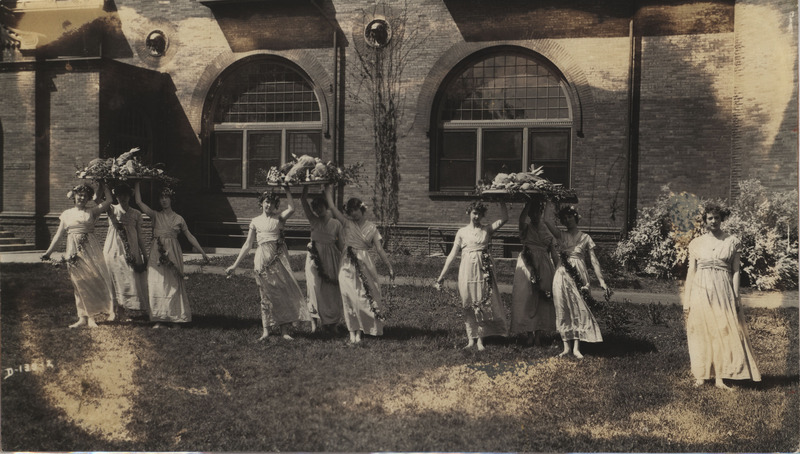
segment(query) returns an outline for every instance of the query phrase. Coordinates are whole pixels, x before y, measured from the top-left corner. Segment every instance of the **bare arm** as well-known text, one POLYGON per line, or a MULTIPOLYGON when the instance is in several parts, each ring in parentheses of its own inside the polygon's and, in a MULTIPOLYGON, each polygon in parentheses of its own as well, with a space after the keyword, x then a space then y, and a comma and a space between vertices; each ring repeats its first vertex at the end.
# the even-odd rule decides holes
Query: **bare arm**
POLYGON ((42 260, 48 260, 51 254, 60 240, 62 236, 65 229, 64 221, 61 221, 57 230, 48 248, 45 252, 41 257, 42 260))
POLYGON ((303 191, 301 197, 301 205, 306 216, 310 223, 313 223, 319 220, 319 217, 315 214, 311 208, 307 198, 308 194, 308 186, 304 186, 303 191))
POLYGON ((509 218, 507 206, 505 202, 500 202, 501 218, 493 223, 488 229, 490 234, 500 229, 502 226, 506 224, 509 218))
POLYGON ((589 250, 590 259, 592 266, 601 286, 605 290, 609 289, 608 288, 604 280, 601 270, 600 264, 598 259, 593 248, 589 250))
MULTIPOLYGON (((101 181, 98 188, 98 192, 102 189, 104 196, 104 200, 95 207, 91 209, 92 214, 95 216, 107 211, 110 207, 112 202, 112 195, 109 187, 101 181)), ((97 202, 97 198, 95 196, 95 202, 97 202)))
POLYGON ((395 276, 391 263, 383 247, 379 236, 375 235, 373 242, 374 246, 378 255, 383 261, 386 265, 389 271, 390 278, 393 280, 395 276))
POLYGON ((562 242, 562 237, 560 229, 559 230, 554 221, 554 215, 552 203, 548 202, 546 205, 545 210, 542 216, 542 220, 547 228, 556 239, 557 241, 562 242))
POLYGON ((141 210, 145 214, 152 218, 156 217, 155 216, 155 211, 151 209, 148 205, 143 202, 140 191, 140 182, 136 180, 134 187, 134 195, 135 201, 137 205, 141 210))
POLYGON ((684 310, 688 310, 691 297, 694 276, 696 272, 696 259, 691 253, 689 257, 687 276, 684 286, 683 305, 684 310))
POLYGON ((344 214, 340 212, 335 203, 333 199, 332 188, 330 185, 325 185, 324 189, 326 200, 332 213, 335 218, 341 222, 343 226, 347 223, 348 219, 344 214))
MULTIPOLYGON (((142 224, 143 222, 141 215, 137 218, 136 227, 137 239, 141 256, 145 264, 148 259, 148 255, 145 243, 142 224)), ((140 259, 138 256, 137 261, 140 259)))
POLYGON ((527 224, 528 224, 527 219, 530 208, 531 203, 529 200, 525 205, 519 216, 519 230, 521 236, 527 224))
POLYGON ((740 275, 741 261, 739 252, 735 252, 732 258, 732 283, 735 301, 735 305, 737 309, 741 309, 740 284, 740 275))
POLYGON ((251 248, 255 237, 255 229, 249 227, 248 231, 248 235, 235 261, 231 266, 226 269, 226 274, 231 274, 238 266, 241 261, 247 253, 251 248))
POLYGON ((280 215, 280 221, 284 222, 293 215, 295 211, 294 204, 294 200, 289 187, 287 186, 284 187, 287 198, 287 209, 283 211, 280 215))
POLYGON ((454 242, 453 246, 450 253, 446 259, 445 263, 441 272, 437 280, 437 284, 439 285, 443 282, 444 278, 452 263, 458 255, 461 248, 460 246, 461 244, 460 233, 457 233, 454 242))
POLYGON ((190 244, 195 248, 200 251, 205 261, 208 261, 209 259, 207 255, 195 237, 192 235, 185 223, 183 227, 183 232, 190 244))

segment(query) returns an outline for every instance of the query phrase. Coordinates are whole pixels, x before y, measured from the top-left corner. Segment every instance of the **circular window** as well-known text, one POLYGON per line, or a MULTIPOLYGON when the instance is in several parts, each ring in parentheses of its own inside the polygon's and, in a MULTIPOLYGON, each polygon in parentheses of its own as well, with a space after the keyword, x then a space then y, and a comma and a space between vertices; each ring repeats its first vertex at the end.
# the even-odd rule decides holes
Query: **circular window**
POLYGON ((161 30, 156 30, 149 33, 146 39, 145 44, 148 51, 151 56, 160 57, 165 55, 168 45, 168 40, 166 36, 161 30))
POLYGON ((376 48, 381 48, 386 46, 390 42, 392 35, 392 31, 388 22, 383 19, 375 19, 367 24, 364 34, 367 44, 376 48))

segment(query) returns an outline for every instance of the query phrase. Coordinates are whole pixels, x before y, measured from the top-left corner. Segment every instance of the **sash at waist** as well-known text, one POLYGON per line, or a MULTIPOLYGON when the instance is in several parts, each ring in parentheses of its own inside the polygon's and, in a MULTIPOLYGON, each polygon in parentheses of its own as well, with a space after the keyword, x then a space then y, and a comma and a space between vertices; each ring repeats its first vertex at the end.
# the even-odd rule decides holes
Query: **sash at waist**
POLYGON ((538 243, 522 243, 524 244, 522 245, 531 250, 535 250, 541 252, 546 252, 548 251, 548 247, 544 245, 542 245, 538 243))
POLYGON ((94 228, 77 227, 73 227, 68 230, 67 234, 85 234, 94 233, 94 228))
POLYGON ((462 252, 469 253, 481 252, 487 249, 485 248, 487 247, 479 246, 474 246, 470 247, 466 247, 462 248, 462 252))
POLYGON ((177 234, 173 232, 154 232, 154 237, 156 237, 162 239, 177 239, 177 234))
POLYGON ((353 250, 360 251, 367 251, 371 248, 367 247, 348 244, 347 245, 346 243, 345 248, 352 248, 353 250))
POLYGON ((728 263, 721 259, 711 259, 707 260, 698 260, 698 269, 714 269, 729 272, 731 271, 728 263))

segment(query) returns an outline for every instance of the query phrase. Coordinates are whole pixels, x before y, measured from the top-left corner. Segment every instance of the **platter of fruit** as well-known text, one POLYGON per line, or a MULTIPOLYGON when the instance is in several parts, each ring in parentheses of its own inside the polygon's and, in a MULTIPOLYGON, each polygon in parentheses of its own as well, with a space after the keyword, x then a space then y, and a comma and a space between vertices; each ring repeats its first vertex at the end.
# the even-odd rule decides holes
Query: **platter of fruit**
POLYGON ((256 182, 270 186, 302 186, 306 185, 343 184, 357 183, 360 170, 363 165, 358 163, 345 168, 338 167, 331 162, 324 162, 319 158, 306 155, 299 156, 293 155, 293 160, 279 167, 274 166, 267 170, 263 169, 259 170, 256 176, 256 182))
POLYGON ((531 165, 530 171, 514 173, 498 173, 491 182, 478 184, 475 192, 482 198, 505 200, 523 200, 538 197, 544 197, 555 202, 568 202, 575 203, 579 200, 574 190, 565 188, 561 184, 548 181, 543 175, 543 168, 531 165))
POLYGON ((133 180, 144 180, 149 179, 156 180, 160 180, 166 183, 173 183, 178 180, 165 174, 164 170, 157 167, 151 167, 141 163, 136 154, 141 150, 137 147, 115 158, 97 158, 93 160, 86 166, 76 170, 76 177, 83 179, 106 180, 116 180, 120 181, 133 180))

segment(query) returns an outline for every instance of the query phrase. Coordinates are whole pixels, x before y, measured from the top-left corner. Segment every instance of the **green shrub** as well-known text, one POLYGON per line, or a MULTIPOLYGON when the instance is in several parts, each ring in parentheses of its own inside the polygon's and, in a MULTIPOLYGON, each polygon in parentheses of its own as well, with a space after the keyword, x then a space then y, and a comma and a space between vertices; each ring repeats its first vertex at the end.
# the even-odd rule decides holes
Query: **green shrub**
MULTIPOLYGON (((757 180, 752 179, 739 182, 740 195, 731 206, 723 201, 714 201, 722 205, 729 205, 732 214, 723 224, 723 229, 741 240, 743 284, 757 287, 761 290, 777 290, 796 289, 798 285, 798 191, 780 192, 769 191, 757 180)), ((666 185, 655 204, 640 211, 636 225, 618 245, 613 255, 624 266, 637 272, 662 278, 685 278, 688 261, 688 243, 703 232, 699 216, 701 204, 706 201, 687 193, 674 194, 666 185)))

